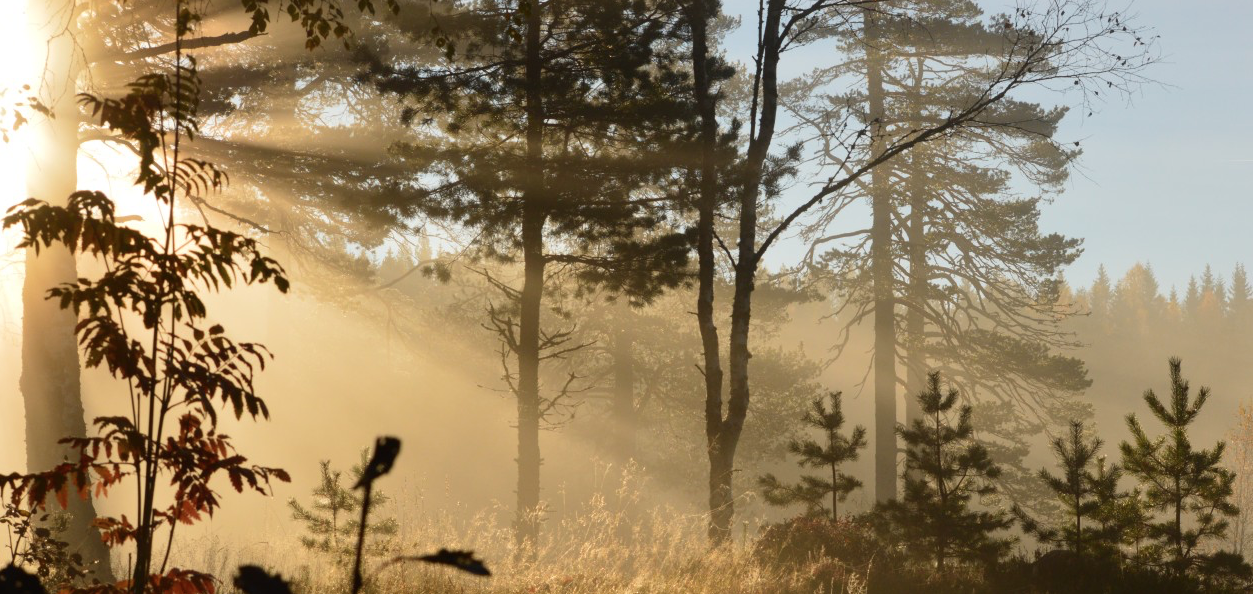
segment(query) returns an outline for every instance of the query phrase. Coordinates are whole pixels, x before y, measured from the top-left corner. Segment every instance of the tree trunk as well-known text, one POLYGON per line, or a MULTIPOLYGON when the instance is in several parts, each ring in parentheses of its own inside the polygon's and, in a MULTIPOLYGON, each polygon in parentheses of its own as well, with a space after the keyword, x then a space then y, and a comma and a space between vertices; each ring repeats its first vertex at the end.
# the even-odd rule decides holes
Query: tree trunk
MULTIPOLYGON (((909 215, 906 227, 906 246, 910 275, 908 289, 905 333, 905 365, 906 369, 905 398, 905 426, 912 426, 913 422, 922 418, 921 406, 915 396, 925 389, 927 366, 925 350, 925 337, 926 325, 923 312, 928 296, 928 248, 926 234, 926 209, 929 202, 929 189, 924 165, 927 146, 918 146, 911 149, 907 185, 909 204, 909 215)), ((916 78, 910 93, 910 103, 917 126, 921 126, 922 90, 924 60, 919 58, 916 65, 916 78)))
POLYGON ((832 518, 834 522, 838 522, 838 493, 838 466, 832 463, 831 467, 832 489, 831 501, 832 503, 832 518))
POLYGON ((543 135, 543 116, 540 44, 541 24, 541 4, 533 2, 527 16, 525 71, 527 128, 526 133, 526 185, 523 198, 522 243, 524 267, 524 282, 520 298, 517 395, 518 403, 518 452, 517 521, 515 535, 519 556, 528 557, 533 556, 539 532, 540 514, 540 470, 541 462, 539 441, 540 411, 539 376, 539 328, 545 264, 543 232, 546 216, 546 207, 542 202, 544 190, 543 135))
POLYGON ((613 365, 614 381, 613 410, 616 454, 627 460, 635 459, 637 452, 637 412, 635 400, 635 380, 633 351, 635 335, 631 307, 624 299, 618 306, 618 321, 613 343, 613 365))
MULTIPOLYGON (((719 420, 710 451, 711 470, 710 485, 711 522, 710 537, 717 544, 729 542, 734 509, 732 477, 734 470, 734 457, 746 418, 750 399, 749 379, 751 302, 759 256, 756 250, 757 213, 763 167, 774 135, 777 110, 777 68, 780 52, 780 25, 784 0, 770 0, 765 10, 761 54, 761 108, 756 137, 751 139, 745 161, 747 171, 740 194, 737 255, 734 270, 734 292, 732 304, 728 360, 729 372, 729 394, 726 417, 719 420)), ((703 52, 708 52, 706 33, 702 26, 700 46, 703 52)), ((703 108, 702 121, 708 119, 713 126, 712 108, 706 113, 703 108)), ((717 410, 720 415, 721 404, 719 400, 717 410)), ((707 402, 707 415, 712 411, 707 402)), ((708 94, 707 79, 704 93, 708 94)), ((702 16, 707 14, 702 5, 702 16)))
MULTIPOLYGON (((45 472, 65 460, 72 452, 56 442, 65 437, 86 437, 85 413, 82 401, 74 313, 45 298, 48 288, 77 279, 75 257, 62 245, 53 245, 36 255, 33 250, 26 250, 23 304, 21 389, 25 410, 27 472, 45 472)), ((56 205, 65 205, 77 184, 76 167, 78 147, 77 129, 80 118, 76 103, 76 83, 82 64, 76 57, 76 40, 72 25, 65 22, 75 6, 73 0, 32 0, 28 5, 28 17, 37 28, 32 38, 47 50, 39 97, 54 111, 55 118, 38 120, 32 126, 31 160, 27 178, 29 195, 56 205)), ((68 498, 69 527, 62 536, 102 582, 114 582, 108 551, 92 523, 97 518, 92 499, 68 498)))
POLYGON ((1081 557, 1083 553, 1082 550, 1082 514, 1080 510, 1081 502, 1080 498, 1077 494, 1074 499, 1074 506, 1076 510, 1075 541, 1074 549, 1077 556, 1081 557))
MULTIPOLYGON (((1171 538, 1175 541, 1176 557, 1174 570, 1176 576, 1181 575, 1185 569, 1184 556, 1184 548, 1182 528, 1182 515, 1184 503, 1183 498, 1177 495, 1174 504, 1174 533, 1171 538)), ((1175 492, 1177 494, 1181 492, 1180 479, 1176 476, 1174 480, 1175 492)))
MULTIPOLYGON (((896 342, 894 286, 892 243, 892 210, 889 171, 886 163, 870 171, 872 200, 871 271, 874 295, 875 470, 875 497, 880 503, 896 498, 897 479, 896 474, 896 342)), ((873 158, 883 153, 885 147, 884 126, 883 56, 878 44, 878 16, 873 9, 863 8, 867 76, 869 131, 871 138, 870 154, 873 158)))
MULTIPOLYGON (((941 414, 937 408, 934 414, 934 452, 936 469, 934 477, 939 500, 939 509, 947 509, 948 492, 944 477, 943 454, 943 432, 941 414)), ((944 563, 947 552, 948 540, 944 522, 948 519, 941 519, 937 534, 937 545, 936 549, 937 561, 937 572, 942 572, 944 568, 944 563)))
POLYGON ((539 324, 544 268, 542 249, 543 218, 529 212, 535 209, 528 204, 524 209, 523 234, 525 275, 522 293, 519 325, 517 402, 518 408, 518 469, 516 541, 521 555, 529 555, 537 541, 540 521, 540 473, 541 461, 539 440, 540 418, 539 369, 539 324))
POLYGON ((729 540, 729 516, 723 520, 723 510, 730 509, 730 471, 721 452, 723 375, 717 325, 714 320, 714 291, 716 268, 713 237, 718 195, 716 156, 717 151, 715 100, 711 87, 707 28, 711 15, 706 0, 692 0, 688 16, 692 35, 691 57, 693 64, 695 95, 700 118, 699 144, 701 152, 697 242, 698 266, 697 319, 702 342, 706 401, 705 411, 707 452, 710 465, 709 486, 709 537, 715 544, 729 540))
MULTIPOLYGON (((925 230, 925 208, 926 204, 924 184, 915 180, 917 169, 910 174, 910 214, 907 222, 908 230, 907 252, 909 260, 910 280, 908 289, 905 334, 906 355, 905 422, 907 427, 922 418, 922 411, 916 396, 925 389, 927 366, 925 350, 925 319, 921 308, 925 306, 927 296, 925 230)), ((915 148, 914 158, 921 149, 915 148)))

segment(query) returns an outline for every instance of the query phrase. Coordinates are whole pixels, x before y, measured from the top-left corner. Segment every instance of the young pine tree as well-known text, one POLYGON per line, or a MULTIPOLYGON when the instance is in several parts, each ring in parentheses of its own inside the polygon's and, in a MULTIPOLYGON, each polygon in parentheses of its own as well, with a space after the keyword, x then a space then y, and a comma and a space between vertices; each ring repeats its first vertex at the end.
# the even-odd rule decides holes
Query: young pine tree
POLYGON ((1071 421, 1069 435, 1052 440, 1052 448, 1059 464, 1060 475, 1054 475, 1046 469, 1040 469, 1039 476, 1054 494, 1066 511, 1068 523, 1058 526, 1044 526, 1028 517, 1021 509, 1015 507, 1014 512, 1021 522, 1025 532, 1036 536, 1041 542, 1063 545, 1078 555, 1093 556, 1103 552, 1111 552, 1108 544, 1118 542, 1119 524, 1108 520, 1115 515, 1111 507, 1118 498, 1117 485, 1123 470, 1116 465, 1105 466, 1099 458, 1099 453, 1104 441, 1096 437, 1086 438, 1082 421, 1071 421))
POLYGON ((890 500, 877 506, 876 512, 890 530, 904 542, 911 543, 911 550, 926 554, 936 565, 937 570, 943 571, 947 560, 970 561, 992 561, 1006 553, 1012 541, 994 537, 992 533, 1006 528, 1013 522, 1002 511, 978 511, 970 509, 971 498, 995 495, 996 489, 991 481, 1000 476, 1000 470, 991 460, 985 447, 975 440, 971 406, 963 405, 954 413, 959 394, 954 388, 942 393, 939 372, 928 374, 928 387, 917 396, 923 415, 909 427, 898 429, 900 437, 907 443, 903 498, 890 500))
POLYGON ((1145 500, 1151 508, 1166 513, 1165 519, 1150 522, 1147 527, 1147 535, 1173 575, 1181 576, 1193 570, 1214 566, 1213 559, 1201 547, 1204 542, 1224 539, 1229 525, 1228 518, 1238 515, 1238 509, 1231 501, 1235 475, 1220 465, 1226 444, 1220 441, 1211 449, 1195 449, 1188 434, 1189 427, 1210 395, 1208 388, 1202 387, 1192 399, 1189 384, 1181 376, 1181 360, 1173 357, 1169 362, 1172 394, 1166 403, 1150 389, 1142 396, 1153 414, 1166 428, 1167 434, 1154 439, 1149 437, 1134 414, 1129 414, 1126 419, 1133 441, 1120 444, 1124 467, 1143 484, 1145 500))
MULTIPOLYGON (((360 511, 362 503, 361 495, 353 489, 341 483, 342 472, 331 469, 330 460, 322 460, 321 465, 321 483, 312 490, 312 507, 306 508, 293 498, 288 501, 294 519, 304 524, 307 535, 301 537, 301 542, 307 549, 324 553, 333 553, 341 562, 350 560, 354 550, 359 524, 360 511)), ((365 531, 368 535, 385 537, 394 535, 399 527, 394 517, 371 522, 365 531)), ((361 461, 351 469, 353 483, 359 482, 363 475, 369 459, 369 449, 361 451, 361 461)), ((379 490, 371 493, 370 511, 374 512, 391 499, 379 490)), ((385 552, 387 548, 386 542, 380 543, 376 540, 375 544, 367 548, 367 552, 378 554, 385 552)))
POLYGON ((786 506, 800 503, 805 504, 812 515, 824 515, 823 502, 829 498, 831 506, 830 511, 833 520, 838 520, 838 503, 845 500, 850 492, 862 486, 861 481, 839 471, 841 464, 857 459, 859 450, 867 445, 865 427, 857 425, 849 437, 839 433, 846 420, 841 409, 841 392, 829 393, 830 407, 822 396, 812 401, 812 409, 802 417, 803 422, 822 431, 826 438, 825 445, 810 439, 790 441, 788 449, 799 457, 798 466, 827 469, 830 476, 803 475, 800 483, 792 485, 785 484, 772 474, 766 474, 758 480, 766 502, 775 506, 786 506))

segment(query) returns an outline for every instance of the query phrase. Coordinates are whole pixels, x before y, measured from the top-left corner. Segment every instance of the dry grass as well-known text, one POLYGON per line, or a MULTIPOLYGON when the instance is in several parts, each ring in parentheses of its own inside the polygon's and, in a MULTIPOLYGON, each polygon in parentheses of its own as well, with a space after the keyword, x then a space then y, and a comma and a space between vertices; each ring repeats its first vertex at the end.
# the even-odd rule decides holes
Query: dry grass
MULTIPOLYGON (((419 593, 708 594, 781 594, 819 592, 865 594, 864 571, 854 571, 830 560, 819 560, 801 567, 784 568, 757 561, 749 543, 740 542, 712 551, 707 542, 703 513, 686 514, 664 505, 645 510, 638 497, 641 490, 628 477, 614 490, 596 495, 561 518, 548 517, 534 561, 518 561, 506 509, 502 506, 475 511, 454 509, 400 516, 401 531, 388 547, 393 555, 429 553, 443 546, 472 549, 494 573, 490 579, 467 575, 450 568, 420 564, 386 564, 387 557, 370 558, 366 564, 367 590, 376 593, 419 593)), ((180 555, 188 566, 213 571, 227 583, 240 562, 258 563, 292 581, 298 594, 337 594, 347 592, 350 560, 305 550, 293 537, 287 543, 252 553, 247 560, 234 558, 229 546, 197 551, 193 542, 180 555)))

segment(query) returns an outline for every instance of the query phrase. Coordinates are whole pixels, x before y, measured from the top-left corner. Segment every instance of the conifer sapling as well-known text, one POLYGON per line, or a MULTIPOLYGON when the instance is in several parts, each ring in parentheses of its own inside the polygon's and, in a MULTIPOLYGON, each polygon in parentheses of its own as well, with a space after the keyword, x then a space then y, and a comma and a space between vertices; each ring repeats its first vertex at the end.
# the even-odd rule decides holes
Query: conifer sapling
MULTIPOLYGON (((309 550, 335 554, 338 561, 346 561, 353 552, 355 539, 359 526, 358 517, 362 503, 361 495, 342 483, 342 472, 331 469, 330 460, 322 460, 320 484, 312 490, 312 503, 310 507, 303 506, 294 497, 288 501, 294 519, 304 524, 308 535, 301 537, 301 543, 309 550)), ((391 536, 397 532, 398 524, 393 517, 370 523, 366 531, 373 536, 391 536)), ((368 464, 369 450, 364 448, 361 453, 361 460, 350 469, 354 483, 363 477, 368 464)), ((382 492, 375 491, 372 495, 370 505, 373 512, 391 499, 382 492)), ((388 549, 388 543, 376 541, 375 545, 368 548, 367 553, 382 554, 388 549)))
POLYGON ((1181 377, 1181 360, 1173 357, 1170 361, 1171 397, 1165 402, 1149 389, 1143 397, 1153 414, 1166 428, 1166 435, 1150 439, 1134 413, 1125 418, 1133 440, 1120 444, 1124 467, 1143 484, 1145 499, 1150 508, 1166 513, 1166 518, 1148 523, 1147 534, 1174 575, 1181 576, 1193 569, 1213 567, 1212 556, 1201 549, 1205 542, 1224 539, 1231 518, 1240 511, 1231 501, 1235 475, 1221 465, 1226 443, 1219 441, 1212 449, 1195 449, 1187 432, 1210 395, 1209 388, 1202 387, 1192 399, 1189 383, 1181 377))
POLYGON ((904 496, 878 505, 876 512, 902 542, 910 543, 911 550, 925 552, 942 572, 948 559, 992 562, 1006 553, 1012 541, 992 536, 994 532, 1007 528, 1012 522, 1002 511, 980 511, 969 509, 972 498, 992 496, 998 491, 992 482, 1000 475, 1000 469, 991 459, 986 448, 975 439, 971 405, 961 405, 953 416, 959 396, 956 389, 941 392, 939 372, 928 375, 928 388, 917 395, 923 414, 910 427, 898 429, 900 436, 907 445, 904 496))
POLYGON ((840 430, 846 421, 841 409, 841 392, 833 392, 828 395, 830 407, 822 396, 814 400, 811 409, 802 418, 805 424, 821 430, 825 437, 825 445, 811 439, 793 440, 789 443, 788 450, 799 457, 798 466, 829 470, 829 477, 804 474, 798 484, 785 484, 772 474, 766 474, 758 480, 765 500, 773 506, 786 506, 801 503, 807 506, 809 513, 816 515, 824 513, 823 502, 829 498, 831 507, 830 512, 833 520, 838 520, 838 503, 845 500, 852 491, 862 486, 861 481, 839 471, 843 463, 856 460, 860 449, 866 446, 866 429, 858 424, 850 436, 841 435, 840 430))
POLYGON ((1117 485, 1123 470, 1116 465, 1106 466, 1098 457, 1104 441, 1097 437, 1086 438, 1082 421, 1073 420, 1067 435, 1053 439, 1051 443, 1061 474, 1055 475, 1042 468, 1038 476, 1054 494, 1066 512, 1067 522, 1059 526, 1044 526, 1033 520, 1017 505, 1013 511, 1023 525, 1024 532, 1035 535, 1041 542, 1062 544, 1078 555, 1092 555, 1102 543, 1116 542, 1118 527, 1102 520, 1111 514, 1100 512, 1118 498, 1117 485))

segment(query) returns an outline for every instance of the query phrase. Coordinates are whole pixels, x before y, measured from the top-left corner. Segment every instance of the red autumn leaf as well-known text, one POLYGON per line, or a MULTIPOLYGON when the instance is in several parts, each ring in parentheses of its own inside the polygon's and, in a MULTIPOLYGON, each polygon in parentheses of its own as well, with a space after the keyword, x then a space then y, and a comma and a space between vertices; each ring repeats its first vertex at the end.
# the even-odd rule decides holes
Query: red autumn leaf
POLYGON ((57 501, 62 509, 68 509, 68 485, 64 484, 57 488, 55 494, 57 501))

